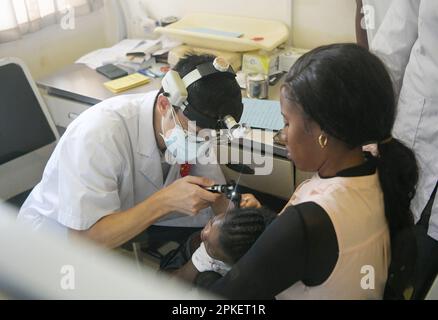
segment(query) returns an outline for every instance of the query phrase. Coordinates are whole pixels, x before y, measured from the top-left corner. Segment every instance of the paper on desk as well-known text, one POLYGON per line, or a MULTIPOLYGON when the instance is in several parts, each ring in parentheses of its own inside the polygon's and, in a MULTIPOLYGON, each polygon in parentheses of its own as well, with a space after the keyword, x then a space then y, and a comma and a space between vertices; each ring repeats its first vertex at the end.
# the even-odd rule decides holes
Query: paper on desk
POLYGON ((157 56, 162 55, 168 52, 174 48, 179 46, 182 45, 182 42, 172 39, 165 35, 164 35, 160 37, 161 43, 161 49, 154 52, 153 55, 153 56, 157 56))
POLYGON ((267 129, 268 130, 277 131, 283 128, 284 126, 283 118, 281 114, 280 101, 265 100, 251 99, 243 98, 244 110, 240 122, 247 124, 253 128, 267 129))
POLYGON ((159 40, 150 40, 146 41, 143 41, 136 46, 127 51, 126 54, 140 54, 149 55, 149 56, 156 51, 161 49, 162 47, 160 42, 162 42, 159 40))
POLYGON ((161 40, 154 40, 132 39, 126 39, 112 47, 108 48, 100 49, 92 52, 82 57, 75 62, 85 64, 90 68, 95 69, 103 65, 111 63, 122 63, 128 61, 126 55, 129 52, 141 46, 141 49, 144 49, 148 46, 152 47, 156 46, 161 40))

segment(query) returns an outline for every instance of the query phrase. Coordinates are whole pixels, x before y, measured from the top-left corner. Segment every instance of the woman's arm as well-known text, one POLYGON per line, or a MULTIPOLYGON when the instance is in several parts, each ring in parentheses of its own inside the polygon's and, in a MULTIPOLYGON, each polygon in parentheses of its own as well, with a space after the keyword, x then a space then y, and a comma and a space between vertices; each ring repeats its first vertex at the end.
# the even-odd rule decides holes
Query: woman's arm
POLYGON ((315 203, 307 203, 289 207, 270 225, 244 257, 237 263, 225 277, 217 281, 211 288, 212 292, 231 299, 272 299, 277 295, 297 282, 302 281, 307 285, 318 285, 327 279, 336 264, 338 256, 338 247, 336 235, 330 219, 325 211, 315 203))
POLYGON ((180 279, 189 283, 194 283, 196 277, 198 276, 199 272, 195 267, 192 261, 190 259, 184 266, 177 270, 171 273, 172 277, 176 277, 180 279))

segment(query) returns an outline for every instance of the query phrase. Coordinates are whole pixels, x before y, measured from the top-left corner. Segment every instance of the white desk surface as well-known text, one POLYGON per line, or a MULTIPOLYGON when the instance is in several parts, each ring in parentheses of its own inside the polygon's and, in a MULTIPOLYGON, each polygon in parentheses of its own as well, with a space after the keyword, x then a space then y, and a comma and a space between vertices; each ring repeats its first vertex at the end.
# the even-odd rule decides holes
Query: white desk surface
POLYGON ((117 94, 113 93, 104 87, 103 83, 111 81, 104 76, 82 64, 72 64, 49 76, 37 80, 38 87, 48 90, 49 94, 59 95, 73 99, 86 104, 94 105, 106 99, 119 95, 127 94, 142 93, 154 90, 159 89, 162 81, 154 79, 148 84, 117 94))

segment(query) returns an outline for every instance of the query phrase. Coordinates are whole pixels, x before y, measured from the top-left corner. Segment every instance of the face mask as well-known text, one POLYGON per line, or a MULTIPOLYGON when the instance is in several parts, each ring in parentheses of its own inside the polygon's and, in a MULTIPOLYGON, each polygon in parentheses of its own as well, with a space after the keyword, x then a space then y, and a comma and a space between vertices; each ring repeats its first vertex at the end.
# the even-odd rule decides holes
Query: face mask
MULTIPOLYGON (((168 159, 176 161, 179 164, 189 163, 194 164, 196 163, 196 159, 200 157, 205 155, 209 148, 209 144, 202 139, 198 138, 195 134, 185 132, 181 125, 176 123, 176 116, 172 107, 171 109, 172 116, 174 120, 175 126, 167 135, 163 132, 162 137, 167 148, 166 155, 170 155, 172 159, 168 159)), ((162 129, 163 127, 163 118, 162 120, 162 129)))

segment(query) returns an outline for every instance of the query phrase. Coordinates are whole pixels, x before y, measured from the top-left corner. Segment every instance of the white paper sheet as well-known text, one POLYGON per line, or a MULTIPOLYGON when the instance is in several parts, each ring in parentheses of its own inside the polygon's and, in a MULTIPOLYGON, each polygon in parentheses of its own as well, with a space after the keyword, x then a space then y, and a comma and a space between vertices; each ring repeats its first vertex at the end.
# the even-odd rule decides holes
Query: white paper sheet
POLYGON ((90 68, 95 69, 103 65, 113 63, 122 63, 127 62, 126 54, 137 49, 135 48, 147 49, 147 47, 155 47, 161 40, 153 40, 131 39, 127 39, 122 41, 114 46, 110 48, 106 48, 97 50, 90 53, 82 57, 75 62, 85 64, 90 68))

